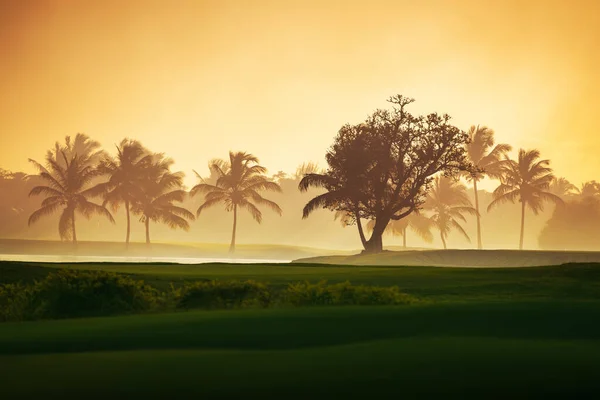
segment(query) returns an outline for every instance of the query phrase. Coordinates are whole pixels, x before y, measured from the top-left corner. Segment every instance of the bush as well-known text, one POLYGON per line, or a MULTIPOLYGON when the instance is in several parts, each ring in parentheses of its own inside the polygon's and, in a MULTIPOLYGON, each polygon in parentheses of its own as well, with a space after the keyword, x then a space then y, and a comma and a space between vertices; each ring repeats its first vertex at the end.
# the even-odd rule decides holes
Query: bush
POLYGON ((12 321, 24 319, 29 297, 31 293, 31 287, 18 284, 5 284, 0 286, 0 321, 12 321))
POLYGON ((200 308, 207 309, 223 309, 249 307, 268 307, 272 301, 272 295, 267 286, 264 284, 253 281, 229 281, 227 282, 215 280, 213 281, 195 282, 184 286, 176 294, 176 304, 177 308, 186 309, 200 308))
POLYGON ((253 281, 198 281, 186 284, 178 289, 173 288, 167 295, 139 281, 124 275, 100 271, 86 271, 62 269, 49 274, 42 280, 31 285, 11 284, 0 285, 0 321, 103 316, 136 313, 153 310, 165 310, 175 307, 179 309, 208 309, 263 308, 275 306, 384 305, 410 304, 416 301, 413 297, 403 293, 397 287, 355 286, 349 283, 329 284, 325 281, 314 283, 305 282, 293 283, 282 289, 253 281))
POLYGON ((137 281, 125 276, 101 271, 81 271, 64 269, 50 274, 43 280, 35 283, 28 293, 25 308, 24 317, 28 319, 45 318, 62 318, 92 316, 103 316, 144 311, 155 307, 161 302, 161 296, 159 292, 147 285, 142 281, 137 281))
POLYGON ((416 299, 411 296, 401 292, 397 286, 387 287, 366 286, 362 285, 355 286, 347 282, 336 284, 329 284, 325 281, 314 284, 307 282, 301 282, 289 285, 283 295, 285 302, 292 305, 297 306, 330 305, 389 305, 410 304, 416 302, 416 299))

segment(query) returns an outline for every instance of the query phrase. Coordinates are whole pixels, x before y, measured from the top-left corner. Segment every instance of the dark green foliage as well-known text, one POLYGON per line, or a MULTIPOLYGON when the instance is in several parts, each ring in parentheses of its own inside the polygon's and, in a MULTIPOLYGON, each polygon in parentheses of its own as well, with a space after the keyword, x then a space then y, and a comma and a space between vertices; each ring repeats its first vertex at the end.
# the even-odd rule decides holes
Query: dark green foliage
POLYGON ((387 305, 410 304, 416 302, 415 298, 404 293, 401 293, 397 286, 387 287, 383 287, 359 285, 353 285, 349 282, 333 284, 328 284, 325 280, 315 284, 306 282, 291 283, 282 295, 286 304, 297 306, 328 305, 387 305))
POLYGON ((182 309, 192 309, 196 308, 209 309, 222 309, 256 307, 264 308, 275 305, 290 306, 389 305, 410 304, 416 302, 416 298, 400 292, 398 286, 382 287, 359 285, 353 285, 349 282, 328 284, 325 280, 317 283, 303 282, 291 283, 283 290, 273 286, 253 281, 221 281, 215 280, 206 282, 195 282, 175 291, 176 307, 182 309))
POLYGON ((45 279, 28 286, 10 284, 0 287, 0 302, 5 310, 2 314, 4 320, 39 319, 54 319, 89 316, 103 316, 146 311, 156 307, 161 303, 162 297, 158 291, 138 280, 134 280, 122 275, 100 271, 83 271, 62 269, 48 275, 45 279))
POLYGON ((24 319, 24 313, 27 306, 27 303, 31 293, 31 287, 25 286, 19 283, 17 284, 0 284, 0 321, 20 320, 24 319))
POLYGON ((183 288, 177 290, 175 294, 177 308, 184 309, 202 308, 205 309, 223 309, 249 307, 267 307, 271 304, 272 294, 269 288, 264 284, 253 281, 226 281, 212 280, 214 281, 196 282, 190 284, 186 284, 183 288))

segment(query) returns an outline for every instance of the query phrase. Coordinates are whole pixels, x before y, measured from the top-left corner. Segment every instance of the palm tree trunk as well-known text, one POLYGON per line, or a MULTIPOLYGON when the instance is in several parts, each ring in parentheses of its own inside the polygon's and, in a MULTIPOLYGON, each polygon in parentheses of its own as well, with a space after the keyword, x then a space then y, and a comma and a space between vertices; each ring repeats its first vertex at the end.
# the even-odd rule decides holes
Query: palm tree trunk
POLYGON ((406 249, 407 247, 407 241, 406 237, 407 231, 407 227, 404 227, 403 230, 403 248, 406 249))
POLYGON ((130 218, 129 201, 126 201, 125 203, 126 209, 127 225, 126 230, 127 228, 126 235, 126 245, 127 249, 129 247, 130 235, 130 218))
POLYGON ((443 244, 443 248, 446 249, 447 249, 447 246, 443 232, 440 232, 440 236, 443 244))
POLYGON ((146 244, 150 245, 150 235, 149 222, 150 222, 149 218, 146 217, 145 221, 146 239, 146 244))
POLYGON ((477 186, 477 179, 473 179, 474 190, 475 202, 475 206, 477 213, 476 217, 477 225, 477 243, 478 249, 482 249, 481 228, 479 209, 478 193, 477 186))
POLYGON ((524 234, 524 228, 525 208, 525 202, 521 200, 522 206, 521 220, 520 239, 519 246, 519 250, 522 250, 523 248, 524 234))
POLYGON ((77 246, 77 239, 75 223, 75 210, 73 210, 72 213, 72 241, 74 246, 77 246))
POLYGON ((233 214, 234 215, 233 224, 232 237, 230 246, 229 250, 230 254, 235 252, 235 240, 236 236, 237 218, 237 205, 234 205, 233 214))

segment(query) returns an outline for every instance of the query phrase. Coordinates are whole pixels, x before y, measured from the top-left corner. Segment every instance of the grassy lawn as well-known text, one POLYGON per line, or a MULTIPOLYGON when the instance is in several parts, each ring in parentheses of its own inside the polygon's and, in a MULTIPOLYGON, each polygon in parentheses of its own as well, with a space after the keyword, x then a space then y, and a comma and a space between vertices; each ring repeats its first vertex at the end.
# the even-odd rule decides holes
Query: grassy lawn
POLYGON ((398 285, 404 291, 426 301, 412 306, 280 308, 261 310, 203 311, 0 324, 0 398, 27 398, 64 396, 96 398, 118 395, 154 398, 201 396, 212 398, 372 398, 380 396, 431 398, 579 398, 592 396, 600 390, 597 367, 600 362, 600 265, 584 264, 547 267, 491 269, 365 266, 277 265, 71 264, 73 265, 0 263, 0 282, 30 281, 42 278, 56 268, 102 269, 132 275, 158 287, 201 279, 254 279, 280 285, 300 280, 341 282, 348 280, 355 284, 398 285))
POLYGON ((4 379, 0 393, 13 397, 57 396, 66 393, 78 396, 107 396, 115 393, 156 397, 193 394, 214 397, 225 396, 304 398, 372 396, 383 394, 481 398, 489 395, 533 398, 590 395, 600 388, 596 367, 600 359, 600 302, 551 302, 547 301, 480 304, 446 304, 405 307, 323 308, 284 310, 260 310, 203 312, 5 324, 0 325, 0 374, 4 379))
POLYGON ((237 279, 244 280, 249 279, 283 285, 301 280, 338 282, 349 281, 354 284, 385 286, 397 285, 405 292, 425 299, 461 301, 490 299, 539 298, 573 298, 577 299, 600 298, 600 266, 596 264, 576 264, 560 266, 517 268, 488 268, 484 269, 462 268, 368 266, 341 266, 298 264, 263 265, 251 264, 213 264, 191 265, 169 264, 116 264, 110 263, 44 264, 0 262, 0 283, 23 281, 28 282, 42 278, 55 268, 72 268, 90 270, 98 269, 127 274, 164 290, 168 289, 171 283, 179 285, 187 281, 214 279, 228 280, 237 279))

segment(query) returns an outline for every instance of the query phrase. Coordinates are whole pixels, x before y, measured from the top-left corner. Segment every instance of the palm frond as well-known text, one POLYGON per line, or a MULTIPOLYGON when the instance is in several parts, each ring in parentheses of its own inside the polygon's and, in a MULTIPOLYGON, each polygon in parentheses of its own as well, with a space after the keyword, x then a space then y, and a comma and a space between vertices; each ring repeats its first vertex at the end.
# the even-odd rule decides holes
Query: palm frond
POLYGON ((304 176, 299 183, 298 188, 301 192, 307 191, 310 187, 325 188, 329 186, 333 186, 336 183, 334 178, 324 174, 311 173, 304 175, 304 176))
POLYGON ((165 210, 160 210, 153 219, 160 221, 162 223, 166 224, 169 228, 174 229, 179 228, 187 231, 190 229, 190 225, 186 219, 165 210))
POLYGON ((488 212, 499 205, 504 204, 509 202, 511 203, 515 203, 519 200, 520 194, 518 189, 514 189, 510 187, 505 191, 499 195, 494 194, 494 198, 492 202, 488 205, 487 210, 488 212))
POLYGON ((43 206, 39 209, 32 213, 28 220, 28 224, 29 226, 36 222, 41 218, 45 216, 50 215, 58 210, 62 203, 58 202, 54 202, 43 206))
POLYGON ((248 201, 244 200, 241 201, 237 203, 237 205, 242 208, 248 210, 254 219, 260 224, 262 221, 262 214, 261 212, 255 205, 248 201))
POLYGON ((112 215, 109 210, 102 206, 88 201, 84 198, 80 198, 80 201, 77 202, 77 210, 89 220, 93 215, 100 215, 105 217, 112 223, 116 223, 112 215))
POLYGON ((266 206, 280 215, 282 215, 282 210, 278 204, 270 200, 264 198, 257 193, 256 192, 252 192, 251 197, 252 201, 258 205, 262 205, 266 206))
POLYGON ((303 214, 302 218, 305 219, 315 210, 319 208, 323 208, 333 204, 338 198, 337 193, 335 192, 328 192, 317 196, 312 199, 304 206, 303 210, 303 214))
POLYGON ((32 188, 29 194, 30 197, 42 194, 48 196, 63 196, 62 192, 53 188, 46 186, 37 186, 33 188, 32 188))
POLYGON ((200 216, 201 212, 207 208, 214 206, 221 203, 222 201, 222 199, 214 199, 210 200, 206 200, 203 204, 201 204, 197 210, 196 215, 197 217, 200 216))
POLYGON ((456 221, 455 220, 451 220, 450 223, 451 227, 455 229, 461 233, 470 243, 471 241, 471 240, 469 236, 462 226, 456 221))

